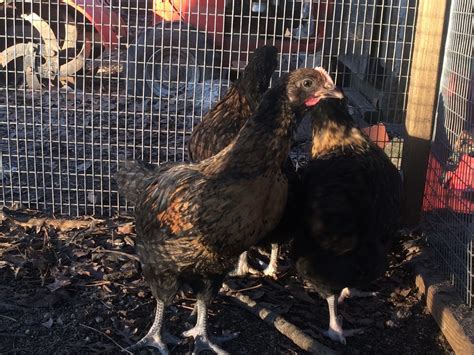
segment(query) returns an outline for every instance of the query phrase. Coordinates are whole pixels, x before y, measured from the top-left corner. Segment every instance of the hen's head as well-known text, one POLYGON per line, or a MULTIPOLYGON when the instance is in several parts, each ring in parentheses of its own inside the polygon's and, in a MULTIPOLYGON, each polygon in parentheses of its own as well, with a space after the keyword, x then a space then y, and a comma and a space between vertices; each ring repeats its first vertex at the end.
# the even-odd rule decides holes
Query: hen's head
POLYGON ((291 105, 295 107, 302 107, 309 108, 315 106, 322 100, 328 98, 335 98, 340 99, 344 98, 343 94, 336 86, 329 74, 321 67, 315 68, 306 68, 295 70, 289 74, 287 84, 287 94, 291 105))

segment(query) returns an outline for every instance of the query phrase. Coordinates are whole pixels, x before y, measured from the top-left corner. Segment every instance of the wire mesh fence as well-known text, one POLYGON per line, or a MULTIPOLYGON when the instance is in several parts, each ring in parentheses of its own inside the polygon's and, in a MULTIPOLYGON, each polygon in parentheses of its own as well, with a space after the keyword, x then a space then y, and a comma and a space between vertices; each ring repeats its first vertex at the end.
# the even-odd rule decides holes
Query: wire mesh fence
POLYGON ((452 0, 438 104, 435 134, 428 169, 424 206, 429 239, 437 253, 442 265, 464 301, 471 307, 474 299, 473 286, 474 190, 474 59, 473 47, 474 39, 473 25, 474 15, 471 0, 452 0))
MULTIPOLYGON (((264 0, 260 1, 189 0, 167 1, 77 1, 73 0, 35 1, 0 0, 0 204, 16 204, 53 213, 75 216, 87 214, 110 215, 128 206, 117 194, 113 177, 120 160, 138 158, 152 163, 186 160, 186 142, 194 127, 214 103, 223 95, 245 66, 251 53, 260 45, 273 43, 279 50, 279 67, 275 75, 300 67, 325 66, 346 93, 354 116, 384 149, 396 165, 400 167, 406 96, 417 4, 417 0, 303 1, 264 0)), ((298 138, 303 142, 308 133, 303 122, 298 138)))

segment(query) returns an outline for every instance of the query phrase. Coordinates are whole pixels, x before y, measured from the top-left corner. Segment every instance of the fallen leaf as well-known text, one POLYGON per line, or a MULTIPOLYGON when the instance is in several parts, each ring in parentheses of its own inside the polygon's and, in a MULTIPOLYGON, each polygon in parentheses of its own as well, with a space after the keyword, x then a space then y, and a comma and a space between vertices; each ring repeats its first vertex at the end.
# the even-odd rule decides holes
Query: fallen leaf
POLYGON ((71 283, 70 279, 66 278, 55 278, 55 281, 51 284, 47 285, 47 288, 52 292, 56 291, 57 290, 70 284, 72 284, 71 283))
POLYGON ((87 250, 81 249, 83 250, 76 250, 74 251, 74 255, 76 258, 80 258, 88 255, 90 252, 91 251, 87 250))
POLYGON ((118 235, 119 234, 134 234, 135 232, 132 221, 131 223, 126 223, 118 226, 116 231, 118 235))
POLYGON ((23 267, 26 262, 25 258, 14 255, 8 254, 4 256, 3 257, 6 262, 7 262, 16 266, 23 267))
POLYGON ((53 319, 51 318, 48 319, 48 320, 40 324, 43 326, 49 329, 52 327, 53 323, 53 319))

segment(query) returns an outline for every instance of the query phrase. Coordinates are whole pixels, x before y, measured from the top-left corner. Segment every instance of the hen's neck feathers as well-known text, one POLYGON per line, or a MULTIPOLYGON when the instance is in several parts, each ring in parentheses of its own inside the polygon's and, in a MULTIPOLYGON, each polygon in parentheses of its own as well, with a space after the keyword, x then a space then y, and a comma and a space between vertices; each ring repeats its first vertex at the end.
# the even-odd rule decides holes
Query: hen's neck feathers
POLYGON ((322 108, 318 109, 317 117, 313 117, 312 124, 312 140, 311 155, 313 159, 317 158, 336 151, 361 153, 366 151, 369 147, 370 143, 368 139, 356 125, 349 113, 345 108, 330 109, 322 108))
POLYGON ((239 174, 251 174, 260 173, 266 170, 279 169, 289 152, 292 138, 296 125, 294 114, 286 96, 286 88, 283 84, 268 90, 255 113, 245 124, 234 141, 210 161, 206 170, 213 173, 217 173, 221 171, 232 172, 239 174))
POLYGON ((252 111, 256 110, 265 92, 268 87, 268 83, 264 88, 261 87, 265 85, 261 83, 255 78, 250 78, 248 73, 244 73, 242 77, 234 84, 233 88, 237 93, 241 97, 245 98, 252 111))

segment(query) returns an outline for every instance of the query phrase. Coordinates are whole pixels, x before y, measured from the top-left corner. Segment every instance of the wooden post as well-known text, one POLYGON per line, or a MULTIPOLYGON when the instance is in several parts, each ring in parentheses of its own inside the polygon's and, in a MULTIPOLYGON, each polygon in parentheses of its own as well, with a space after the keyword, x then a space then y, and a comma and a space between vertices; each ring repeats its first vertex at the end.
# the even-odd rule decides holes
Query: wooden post
POLYGON ((404 143, 402 163, 402 169, 404 176, 404 188, 405 202, 403 211, 404 223, 409 226, 417 225, 420 220, 430 147, 434 123, 439 85, 439 81, 444 50, 444 30, 449 8, 447 0, 418 0, 418 6, 411 69, 411 73, 408 91, 407 112, 405 124, 407 136, 404 143))

